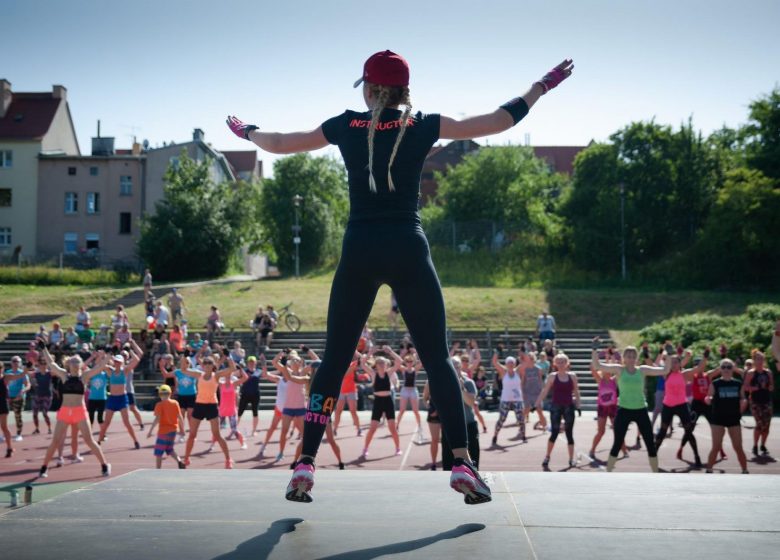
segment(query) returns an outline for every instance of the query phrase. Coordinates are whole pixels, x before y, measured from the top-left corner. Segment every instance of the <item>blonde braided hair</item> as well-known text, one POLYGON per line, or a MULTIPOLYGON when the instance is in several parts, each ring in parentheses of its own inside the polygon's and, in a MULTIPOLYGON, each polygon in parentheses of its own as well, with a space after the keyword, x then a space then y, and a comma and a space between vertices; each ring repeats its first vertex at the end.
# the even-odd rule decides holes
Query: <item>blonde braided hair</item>
POLYGON ((401 141, 406 131, 412 108, 412 104, 408 87, 397 87, 368 84, 370 90, 376 101, 372 113, 372 118, 368 133, 368 152, 369 184, 371 192, 377 193, 375 179, 373 173, 374 139, 381 112, 385 107, 403 104, 405 108, 401 118, 401 127, 390 156, 388 167, 388 180, 389 190, 394 192, 395 190, 391 172, 391 168, 395 158, 401 141))

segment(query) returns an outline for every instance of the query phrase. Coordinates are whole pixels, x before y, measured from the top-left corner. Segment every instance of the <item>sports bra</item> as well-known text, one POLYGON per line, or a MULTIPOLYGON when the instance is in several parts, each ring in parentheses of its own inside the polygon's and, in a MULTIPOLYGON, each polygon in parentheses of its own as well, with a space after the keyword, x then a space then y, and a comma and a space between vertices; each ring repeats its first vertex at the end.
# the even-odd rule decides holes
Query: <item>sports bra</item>
POLYGON ((389 375, 388 376, 386 372, 384 376, 376 375, 374 381, 374 391, 390 391, 391 387, 389 375))
POLYGON ((69 394, 84 395, 84 385, 82 379, 79 377, 75 377, 69 376, 62 385, 61 390, 61 394, 64 395, 69 394))
POLYGON ((112 372, 109 376, 109 384, 113 386, 116 385, 120 385, 125 386, 126 380, 124 368, 122 368, 118 371, 122 372, 118 375, 112 372))

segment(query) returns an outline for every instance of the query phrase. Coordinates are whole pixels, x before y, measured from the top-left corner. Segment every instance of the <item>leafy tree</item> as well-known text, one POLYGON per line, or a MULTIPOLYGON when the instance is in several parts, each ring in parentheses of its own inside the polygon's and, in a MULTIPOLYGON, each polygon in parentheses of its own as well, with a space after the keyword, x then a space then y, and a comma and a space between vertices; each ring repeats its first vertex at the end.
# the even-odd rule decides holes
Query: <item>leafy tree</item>
POLYGON ((561 209, 569 227, 572 254, 577 262, 586 267, 617 271, 619 267, 621 231, 620 227, 621 197, 625 196, 625 222, 626 258, 629 266, 655 260, 673 251, 689 246, 694 241, 706 218, 717 188, 719 164, 713 145, 694 132, 690 121, 677 131, 651 121, 633 123, 610 136, 611 144, 591 146, 579 154, 575 161, 575 173, 571 193, 561 209))
POLYGON ((780 89, 776 88, 773 91, 750 104, 749 121, 744 128, 748 164, 752 167, 759 170, 766 176, 775 180, 780 180, 780 89))
POLYGON ((277 160, 274 165, 274 178, 264 181, 260 218, 263 225, 262 239, 271 248, 281 268, 290 271, 294 266, 293 226, 295 222, 294 196, 299 195, 303 197, 299 211, 301 230, 300 258, 302 266, 315 266, 335 261, 339 254, 341 239, 348 215, 349 205, 346 175, 343 165, 333 159, 325 157, 314 157, 308 154, 299 154, 277 160))
POLYGON ((724 187, 719 193, 694 252, 696 264, 695 272, 711 285, 738 288, 753 286, 776 288, 780 283, 780 222, 776 219, 780 212, 780 190, 774 187, 774 181, 756 170, 741 168, 729 172, 724 187))
POLYGON ((522 230, 547 235, 556 235, 560 227, 560 223, 552 212, 559 194, 565 189, 567 182, 566 177, 552 172, 544 161, 535 157, 531 148, 515 146, 485 148, 468 155, 445 175, 437 174, 439 186, 436 202, 444 208, 444 218, 460 222, 483 220, 497 221, 499 225, 511 225, 522 230))
POLYGON ((251 209, 259 197, 259 186, 243 183, 214 185, 209 176, 210 160, 194 161, 183 151, 177 165, 169 167, 165 175, 164 198, 156 203, 154 214, 144 218, 141 223, 141 236, 138 243, 138 254, 150 268, 155 276, 162 280, 221 276, 226 272, 231 257, 244 243, 258 239, 257 222, 251 209))

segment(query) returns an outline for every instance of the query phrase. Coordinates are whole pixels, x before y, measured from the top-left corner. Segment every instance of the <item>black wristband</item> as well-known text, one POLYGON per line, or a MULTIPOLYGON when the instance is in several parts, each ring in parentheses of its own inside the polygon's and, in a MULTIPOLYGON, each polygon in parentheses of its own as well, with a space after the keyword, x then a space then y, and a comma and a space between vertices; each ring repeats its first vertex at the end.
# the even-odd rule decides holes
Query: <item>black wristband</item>
POLYGON ((244 129, 244 135, 245 139, 249 140, 249 136, 248 136, 250 132, 258 129, 259 127, 255 125, 247 125, 244 129))
POLYGON ((518 97, 511 100, 500 106, 500 108, 506 110, 511 116, 515 125, 527 115, 529 111, 528 105, 522 97, 518 97))

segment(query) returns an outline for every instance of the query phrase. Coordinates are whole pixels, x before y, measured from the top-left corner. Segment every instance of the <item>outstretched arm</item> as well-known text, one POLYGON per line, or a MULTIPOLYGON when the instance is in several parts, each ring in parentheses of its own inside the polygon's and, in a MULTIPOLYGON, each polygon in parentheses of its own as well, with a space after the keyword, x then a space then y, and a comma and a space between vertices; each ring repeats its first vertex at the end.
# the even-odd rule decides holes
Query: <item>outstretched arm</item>
POLYGON ((541 96, 571 75, 573 68, 572 60, 566 59, 550 71, 540 80, 534 83, 528 91, 520 97, 506 103, 491 113, 470 117, 460 121, 442 115, 440 123, 440 139, 468 139, 496 134, 508 130, 523 118, 541 96))
POLYGON ((238 137, 249 140, 265 151, 277 154, 286 154, 316 150, 324 147, 329 144, 322 130, 321 126, 311 131, 287 133, 267 132, 261 132, 256 125, 247 124, 233 116, 229 116, 226 121, 227 125, 238 137))

